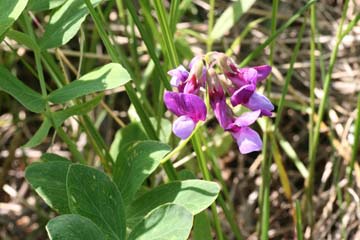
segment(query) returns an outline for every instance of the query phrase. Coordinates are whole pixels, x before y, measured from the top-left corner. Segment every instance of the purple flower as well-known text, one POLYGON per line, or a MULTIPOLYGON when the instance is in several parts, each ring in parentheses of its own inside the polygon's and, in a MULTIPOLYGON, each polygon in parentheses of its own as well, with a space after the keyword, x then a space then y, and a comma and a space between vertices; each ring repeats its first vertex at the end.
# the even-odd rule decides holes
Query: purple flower
POLYGON ((255 86, 251 84, 249 85, 245 85, 233 93, 233 94, 230 99, 232 105, 235 106, 241 104, 246 107, 253 111, 260 110, 261 110, 261 115, 267 116, 271 116, 274 109, 274 107, 270 100, 263 95, 259 93, 255 92, 255 86))
POLYGON ((235 64, 231 63, 230 62, 229 68, 230 66, 231 71, 225 71, 226 76, 232 81, 234 85, 240 88, 241 87, 245 85, 252 84, 256 85, 258 83, 266 78, 271 72, 271 66, 267 65, 264 65, 247 68, 237 68, 235 64))
POLYGON ((260 151, 262 147, 262 142, 259 136, 256 131, 252 130, 249 126, 254 123, 261 113, 261 109, 253 112, 247 112, 243 114, 239 117, 235 118, 231 109, 226 103, 225 95, 222 88, 218 85, 209 90, 210 102, 213 109, 215 115, 221 127, 225 130, 230 132, 236 141, 239 147, 240 152, 243 154, 249 153, 255 151, 260 151))
POLYGON ((256 131, 252 130, 249 126, 254 123, 256 119, 260 117, 260 110, 256 110, 258 111, 248 112, 244 113, 239 117, 231 124, 230 124, 226 130, 230 131, 232 135, 236 141, 240 151, 243 155, 254 151, 260 151, 262 148, 262 142, 260 137, 256 131))
POLYGON ((197 122, 201 120, 201 121, 205 121, 207 112, 205 104, 201 98, 193 94, 180 93, 165 91, 164 98, 164 102, 167 108, 174 114, 179 117, 174 123, 173 127, 173 131, 175 135, 183 139, 188 138, 195 127, 197 122))
POLYGON ((181 65, 175 69, 168 71, 168 74, 172 77, 170 81, 170 83, 173 87, 177 87, 181 92, 184 87, 183 85, 189 75, 189 73, 185 68, 185 67, 181 65))

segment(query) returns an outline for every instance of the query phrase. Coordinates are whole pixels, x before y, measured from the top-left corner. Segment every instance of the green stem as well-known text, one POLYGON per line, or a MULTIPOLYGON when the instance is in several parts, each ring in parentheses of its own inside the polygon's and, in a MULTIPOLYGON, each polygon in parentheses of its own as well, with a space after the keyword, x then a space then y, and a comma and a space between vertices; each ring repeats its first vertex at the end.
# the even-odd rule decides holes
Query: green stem
POLYGON ((307 2, 304 7, 303 7, 297 12, 273 34, 262 44, 259 46, 246 57, 239 65, 240 67, 244 67, 246 65, 254 58, 258 56, 266 46, 267 46, 275 39, 286 29, 298 18, 307 10, 307 8, 316 2, 316 0, 311 0, 307 2))
MULTIPOLYGON (((268 145, 269 141, 269 134, 268 130, 270 129, 271 123, 267 117, 265 120, 265 131, 263 137, 263 150, 262 148, 263 158, 261 171, 262 173, 262 179, 260 191, 260 199, 261 215, 260 213, 261 219, 261 236, 260 234, 262 240, 267 240, 268 238, 269 225, 270 209, 270 202, 269 198, 270 190, 270 180, 271 182, 270 173, 270 168, 272 157, 269 153, 268 145)), ((276 34, 277 16, 279 2, 278 0, 274 0, 272 6, 271 36, 274 36, 276 34)), ((274 61, 275 46, 275 42, 270 42, 270 51, 269 62, 272 66, 274 61)), ((266 92, 269 98, 271 91, 271 77, 269 77, 266 82, 266 92)))
POLYGON ((179 65, 179 62, 176 50, 174 43, 174 39, 172 36, 170 29, 168 25, 167 16, 165 10, 164 5, 162 0, 154 0, 154 3, 156 11, 159 21, 161 29, 165 42, 167 57, 172 67, 175 67, 179 65))
MULTIPOLYGON (((351 160, 349 165, 346 170, 348 182, 348 184, 347 184, 349 188, 352 187, 353 179, 353 172, 356 159, 358 155, 357 153, 358 151, 359 146, 360 126, 360 93, 358 94, 357 107, 357 114, 355 126, 354 138, 354 142, 352 146, 352 151, 351 160)), ((350 202, 350 196, 348 192, 346 195, 346 202, 348 206, 350 202)))
POLYGON ((294 51, 291 57, 289 69, 287 70, 287 74, 286 74, 284 86, 283 85, 281 97, 279 101, 278 108, 276 115, 275 124, 275 130, 278 131, 279 124, 281 120, 282 113, 284 106, 285 102, 285 98, 287 94, 289 85, 294 71, 294 64, 297 58, 300 48, 302 39, 306 25, 306 21, 304 21, 300 29, 294 51))
MULTIPOLYGON (((211 181, 211 176, 207 167, 206 162, 204 155, 204 154, 201 148, 201 144, 199 134, 201 134, 200 131, 196 131, 193 135, 192 139, 192 143, 196 154, 197 155, 198 163, 202 173, 205 180, 211 181)), ((213 215, 215 226, 215 230, 219 240, 223 240, 223 234, 221 228, 220 220, 216 209, 216 204, 214 203, 212 204, 211 205, 211 210, 213 215)))
MULTIPOLYGON (((130 83, 125 84, 125 88, 130 100, 133 104, 138 114, 146 132, 151 139, 157 139, 157 136, 155 130, 142 106, 140 101, 137 96, 135 91, 130 83)), ((113 46, 110 41, 103 26, 104 26, 99 16, 93 7, 89 0, 84 0, 92 17, 95 23, 96 27, 103 42, 110 56, 113 61, 118 63, 122 63, 122 62, 113 46)))
POLYGON ((207 52, 210 52, 212 48, 213 41, 214 40, 210 38, 211 33, 213 29, 214 23, 214 14, 215 4, 215 0, 209 0, 210 7, 208 15, 208 37, 206 42, 207 46, 207 52))
POLYGON ((170 22, 169 20, 170 27, 172 34, 173 36, 176 30, 176 26, 178 19, 178 12, 180 1, 181 0, 173 0, 171 1, 170 12, 170 22))
MULTIPOLYGON (((137 15, 136 10, 134 6, 132 1, 128 0, 124 0, 126 6, 133 18, 134 22, 138 29, 141 35, 146 46, 150 56, 154 62, 155 64, 155 68, 160 78, 164 85, 164 86, 167 90, 171 90, 171 86, 166 76, 166 75, 161 66, 162 66, 159 59, 156 54, 155 49, 156 49, 154 45, 151 40, 151 34, 145 29, 138 16, 137 15)), ((88 1, 90 0, 85 0, 88 1)))
POLYGON ((297 240, 303 240, 303 230, 302 221, 301 208, 300 204, 298 200, 296 200, 296 206, 295 204, 296 212, 296 226, 297 240))
MULTIPOLYGON (((330 86, 332 72, 335 64, 338 51, 340 44, 342 40, 352 29, 355 25, 360 19, 360 14, 357 15, 350 23, 344 32, 342 30, 344 21, 346 17, 346 13, 348 8, 349 2, 350 1, 346 0, 344 4, 340 25, 337 34, 335 47, 332 52, 329 63, 329 67, 327 72, 325 76, 325 80, 323 89, 323 97, 321 100, 317 115, 318 117, 315 127, 312 145, 310 150, 309 161, 309 176, 306 180, 305 184, 306 198, 306 205, 312 209, 312 199, 314 188, 314 179, 316 156, 320 134, 320 128, 324 113, 325 113, 328 102, 330 86)), ((309 219, 311 220, 310 225, 313 226, 314 212, 309 210, 309 219)))
POLYGON ((316 58, 315 53, 316 47, 315 43, 316 29, 316 12, 315 5, 310 6, 310 25, 311 29, 310 48, 310 104, 309 123, 309 151, 310 151, 313 140, 314 119, 315 107, 315 94, 316 72, 316 58))

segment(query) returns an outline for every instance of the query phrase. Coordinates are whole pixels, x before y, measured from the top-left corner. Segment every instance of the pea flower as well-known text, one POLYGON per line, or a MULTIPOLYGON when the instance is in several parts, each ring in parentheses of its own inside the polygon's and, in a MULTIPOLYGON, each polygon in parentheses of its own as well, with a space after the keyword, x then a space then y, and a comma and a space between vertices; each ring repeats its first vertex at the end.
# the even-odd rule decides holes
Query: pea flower
POLYGON ((182 139, 189 137, 198 122, 206 120, 207 109, 202 97, 209 95, 210 104, 216 118, 223 129, 231 134, 235 140, 241 153, 245 154, 262 149, 262 142, 259 134, 249 127, 260 117, 265 116, 271 116, 274 107, 270 100, 256 90, 257 85, 262 81, 267 78, 271 71, 271 66, 265 65, 252 67, 238 68, 233 61, 224 54, 215 52, 212 52, 204 56, 199 56, 192 59, 189 65, 189 71, 182 65, 168 72, 171 77, 171 85, 177 88, 178 92, 165 91, 164 98, 164 102, 167 108, 178 117, 174 122, 173 127, 174 134, 182 139), (229 94, 231 106, 241 105, 251 110, 236 117, 231 108, 226 102, 227 94, 229 94), (203 89, 209 93, 205 94, 200 89, 203 89))
POLYGON ((190 136, 196 125, 198 121, 205 121, 207 112, 205 104, 199 96, 192 94, 181 93, 165 91, 164 98, 164 102, 167 108, 178 117, 175 121, 173 125, 173 130, 174 134, 182 139, 185 139, 190 136))

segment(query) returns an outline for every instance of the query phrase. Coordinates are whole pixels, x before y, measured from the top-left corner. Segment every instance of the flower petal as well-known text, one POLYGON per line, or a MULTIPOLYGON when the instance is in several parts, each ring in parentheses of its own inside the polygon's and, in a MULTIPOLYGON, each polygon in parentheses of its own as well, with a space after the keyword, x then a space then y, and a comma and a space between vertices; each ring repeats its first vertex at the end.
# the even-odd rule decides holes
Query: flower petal
POLYGON ((256 151, 261 151, 262 147, 262 142, 260 137, 257 132, 248 127, 243 127, 237 132, 233 132, 232 134, 238 144, 239 150, 242 154, 245 154, 256 151))
POLYGON ((255 110, 257 111, 246 112, 241 115, 237 118, 236 119, 233 124, 238 127, 245 127, 249 126, 255 122, 259 117, 261 113, 261 110, 255 110))
POLYGON ((267 65, 263 65, 259 66, 253 67, 257 72, 257 82, 259 82, 267 78, 267 77, 271 72, 272 69, 271 66, 267 65))
POLYGON ((193 94, 189 94, 173 92, 165 91, 164 98, 164 102, 167 108, 176 115, 178 116, 182 116, 184 115, 190 117, 194 122, 198 122, 200 120, 204 121, 206 118, 206 114, 207 112, 205 104, 201 98, 193 94))
POLYGON ((274 107, 273 105, 268 98, 261 94, 256 92, 254 92, 249 99, 249 101, 243 105, 245 106, 251 110, 255 111, 260 109, 261 111, 261 115, 267 116, 271 116, 274 109, 274 107))
POLYGON ((186 116, 181 116, 175 120, 173 124, 173 131, 175 135, 182 139, 185 139, 189 137, 194 129, 196 124, 190 117, 186 116))
POLYGON ((253 94, 256 88, 256 86, 252 84, 247 84, 249 85, 245 85, 239 89, 234 92, 230 99, 232 105, 235 106, 239 105, 240 104, 244 104, 248 102, 250 98, 253 94))
POLYGON ((171 81, 170 79, 170 84, 175 87, 177 87, 183 83, 188 77, 189 76, 189 72, 187 71, 183 65, 180 65, 180 66, 176 68, 169 71, 168 72, 169 75, 172 76, 171 81))
POLYGON ((226 130, 230 124, 232 124, 234 120, 232 111, 226 103, 225 97, 221 98, 213 99, 209 99, 215 115, 215 116, 219 123, 222 128, 226 130))

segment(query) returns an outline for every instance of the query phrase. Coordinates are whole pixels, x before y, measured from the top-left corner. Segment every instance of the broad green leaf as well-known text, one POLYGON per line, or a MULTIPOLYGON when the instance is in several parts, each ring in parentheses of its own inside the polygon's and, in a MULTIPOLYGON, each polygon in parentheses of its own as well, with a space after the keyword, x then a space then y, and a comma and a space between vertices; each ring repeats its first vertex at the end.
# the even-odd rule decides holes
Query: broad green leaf
POLYGON ((88 94, 106 90, 115 88, 125 84, 131 79, 127 71, 120 64, 114 63, 110 63, 91 72, 86 74, 78 79, 63 87, 52 92, 48 97, 49 100, 54 103, 64 103, 72 99, 83 96, 88 94))
POLYGON ((119 190, 106 174, 93 168, 78 164, 72 164, 68 172, 67 179, 67 191, 71 213, 79 214, 92 220, 105 234, 107 239, 125 239, 126 232, 125 223, 125 212, 123 206, 123 201, 119 190))
POLYGON ((236 0, 233 4, 228 7, 218 19, 215 24, 210 36, 211 39, 217 39, 221 38, 224 34, 232 28, 244 13, 248 11, 253 4, 254 4, 256 0, 236 0))
MULTIPOLYGON (((46 49, 53 48, 61 46, 65 44, 73 38, 79 30, 82 23, 85 19, 88 14, 88 10, 84 2, 85 1, 73 0, 67 0, 60 8, 56 10, 54 14, 51 17, 49 23, 45 27, 45 32, 39 43, 41 49, 45 50, 46 49)), ((91 0, 92 6, 97 6, 102 0, 91 0)))
POLYGON ((22 82, 14 76, 4 67, 0 65, 0 90, 4 91, 11 95, 30 111, 38 113, 43 112, 45 109, 46 102, 39 93, 36 92, 27 86, 22 82))
POLYGON ((193 239, 194 240, 213 240, 211 232, 213 232, 212 231, 209 218, 206 211, 202 211, 204 212, 201 212, 194 217, 193 239))
POLYGON ((199 180, 186 180, 184 181, 177 181, 162 185, 142 195, 131 204, 127 210, 127 221, 129 226, 133 226, 152 210, 161 205, 167 203, 174 203, 184 207, 194 215, 207 208, 216 199, 220 189, 219 185, 214 182, 199 180))
POLYGON ((148 138, 142 127, 140 123, 136 122, 134 122, 129 124, 123 128, 119 129, 116 133, 113 141, 110 148, 110 155, 111 155, 113 159, 117 159, 118 154, 128 145, 137 141, 148 140, 148 138))
POLYGON ((50 121, 46 118, 45 118, 41 125, 34 135, 28 140, 29 141, 22 146, 30 148, 34 147, 42 143, 47 136, 51 127, 51 125, 50 121))
POLYGON ((62 214, 69 213, 68 199, 66 189, 66 178, 68 169, 71 163, 70 161, 50 161, 52 162, 38 163, 34 163, 27 167, 25 173, 25 177, 30 184, 49 206, 62 214))
POLYGON ((124 203, 126 207, 133 198, 135 194, 142 184, 145 179, 158 167, 162 158, 170 151, 170 147, 167 145, 159 142, 153 141, 142 141, 129 145, 120 152, 116 161, 113 176, 114 181, 117 185, 123 197, 124 203))
POLYGON ((28 2, 28 0, 0 0, 1 11, 0 12, 0 36, 5 33, 5 32, 17 19, 25 8, 28 2))
POLYGON ((105 240, 104 234, 101 231, 91 220, 82 216, 75 214, 65 214, 67 215, 62 215, 50 220, 47 224, 46 228, 48 235, 51 240, 105 240))
MULTIPOLYGON (((83 115, 85 114, 94 108, 101 100, 102 96, 100 95, 87 102, 73 106, 64 110, 59 111, 52 113, 52 118, 54 122, 56 128, 60 127, 65 120, 70 117, 74 115, 83 115)), ((42 143, 47 136, 49 131, 52 126, 50 120, 46 117, 40 127, 30 140, 22 147, 34 147, 42 143)))
POLYGON ((66 0, 29 0, 29 4, 28 4, 27 8, 32 11, 40 11, 49 10, 57 7, 63 4, 66 0))
POLYGON ((43 155, 42 153, 41 160, 45 162, 56 161, 63 161, 67 162, 70 161, 70 160, 66 158, 56 154, 50 153, 44 153, 43 155))
POLYGON ((129 235, 128 240, 184 240, 188 239, 191 229, 193 221, 193 217, 191 213, 185 208, 179 205, 173 204, 166 204, 157 208, 148 214, 133 230, 129 235))

